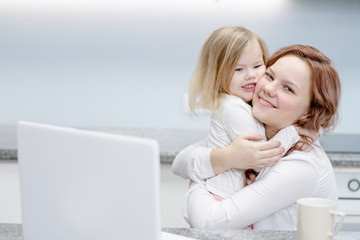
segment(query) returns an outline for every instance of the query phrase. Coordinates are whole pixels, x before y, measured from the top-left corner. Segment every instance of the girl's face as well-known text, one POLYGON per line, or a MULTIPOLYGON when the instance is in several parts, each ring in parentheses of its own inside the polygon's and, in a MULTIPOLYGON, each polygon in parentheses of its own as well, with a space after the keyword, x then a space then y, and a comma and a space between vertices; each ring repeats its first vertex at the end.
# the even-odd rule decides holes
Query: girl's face
POLYGON ((263 57, 263 53, 258 43, 254 42, 245 49, 241 55, 235 71, 232 77, 229 88, 231 94, 235 96, 239 97, 248 103, 252 100, 255 87, 258 81, 264 74, 266 68, 264 64, 263 57))
POLYGON ((253 116, 263 123, 268 127, 278 130, 293 124, 301 118, 306 116, 310 104, 311 96, 310 91, 311 85, 310 80, 311 74, 309 66, 301 59, 293 55, 288 55, 279 59, 271 66, 267 69, 264 76, 259 81, 256 87, 253 100, 253 116))

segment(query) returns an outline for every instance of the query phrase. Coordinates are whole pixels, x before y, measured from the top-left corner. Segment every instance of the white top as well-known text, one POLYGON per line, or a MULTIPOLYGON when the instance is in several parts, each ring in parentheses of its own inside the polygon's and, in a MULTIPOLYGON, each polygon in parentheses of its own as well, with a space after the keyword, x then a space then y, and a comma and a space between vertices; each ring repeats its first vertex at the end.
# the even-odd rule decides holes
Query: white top
POLYGON ((211 194, 206 190, 203 179, 214 175, 210 161, 210 148, 206 147, 205 141, 187 147, 181 151, 174 161, 172 171, 177 175, 195 180, 185 197, 183 209, 184 216, 190 225, 197 228, 214 229, 240 229, 254 223, 254 229, 279 230, 296 230, 297 224, 297 210, 296 203, 297 199, 305 197, 317 197, 337 200, 337 190, 332 165, 317 140, 309 151, 294 151, 279 161, 273 166, 262 169, 259 175, 254 183, 241 189, 234 194, 220 202, 215 200, 211 194))
MULTIPOLYGON (((217 113, 212 114, 208 136, 208 146, 211 148, 220 148, 230 145, 240 134, 250 132, 255 132, 265 136, 265 130, 263 124, 252 116, 252 107, 240 98, 235 96, 226 94, 222 104, 221 110, 217 113)), ((231 169, 212 177, 206 180, 206 186, 207 190, 215 194, 224 198, 229 196, 244 187, 243 181, 244 175, 244 170, 238 169, 231 169)), ((279 140, 286 151, 300 139, 295 129, 291 126, 280 131, 272 140, 279 140)), ((255 169, 258 171, 261 169, 255 169)))
POLYGON ((252 107, 240 98, 232 95, 225 94, 225 96, 221 106, 221 110, 217 113, 212 114, 211 119, 208 136, 208 141, 209 147, 214 148, 219 148, 227 146, 231 144, 236 138, 239 134, 248 132, 253 131, 265 136, 265 130, 263 124, 261 123, 252 116, 252 107))

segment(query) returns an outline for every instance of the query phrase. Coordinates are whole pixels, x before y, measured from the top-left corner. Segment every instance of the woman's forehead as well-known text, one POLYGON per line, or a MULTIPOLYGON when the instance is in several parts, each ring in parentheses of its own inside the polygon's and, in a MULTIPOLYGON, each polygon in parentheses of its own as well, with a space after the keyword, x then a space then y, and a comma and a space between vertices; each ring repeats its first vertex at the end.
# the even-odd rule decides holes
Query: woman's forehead
POLYGON ((310 82, 311 73, 310 68, 307 63, 300 58, 296 56, 292 55, 288 55, 278 59, 273 65, 268 68, 269 71, 273 74, 276 79, 283 81, 291 82, 299 87, 301 87, 302 83, 306 82, 310 82), (307 79, 309 81, 303 81, 307 79))

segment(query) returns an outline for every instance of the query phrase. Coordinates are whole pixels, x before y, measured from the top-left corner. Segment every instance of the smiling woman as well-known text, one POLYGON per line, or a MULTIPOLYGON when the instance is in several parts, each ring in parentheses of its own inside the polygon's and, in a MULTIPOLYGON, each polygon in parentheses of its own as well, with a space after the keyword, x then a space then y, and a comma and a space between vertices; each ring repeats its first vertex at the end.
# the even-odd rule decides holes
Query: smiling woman
MULTIPOLYGON (((285 92, 290 91, 295 97, 302 94, 303 100, 297 100, 299 105, 295 105, 295 107, 303 107, 307 102, 303 99, 309 99, 309 104, 305 115, 299 116, 296 124, 307 129, 315 131, 323 130, 326 133, 332 131, 338 122, 339 115, 338 110, 341 92, 341 86, 338 74, 331 62, 331 60, 324 55, 317 49, 309 46, 297 45, 292 45, 281 49, 275 53, 268 61, 268 70, 273 72, 273 74, 276 70, 279 77, 275 79, 284 79, 283 88, 285 92), (288 72, 291 68, 293 72, 292 75, 288 72), (289 75, 279 75, 287 73, 289 75), (309 89, 306 91, 303 89, 309 89), (292 89, 290 84, 292 84, 292 89)), ((267 72, 266 75, 272 82, 275 77, 270 74, 271 72, 267 72)))
MULTIPOLYGON (((237 229, 252 225, 254 229, 296 230, 297 225, 297 213, 296 200, 303 197, 317 197, 336 200, 337 194, 334 173, 330 162, 318 140, 314 141, 305 151, 300 151, 301 144, 295 144, 280 161, 273 166, 261 169, 256 181, 219 201, 208 191, 206 179, 216 174, 246 165, 244 160, 251 156, 256 160, 257 156, 262 155, 262 143, 245 141, 250 137, 239 136, 229 147, 212 149, 204 141, 186 148, 176 157, 172 167, 174 174, 194 180, 185 198, 183 213, 186 219, 191 226, 198 228, 214 229, 227 228, 237 229)), ((301 126, 305 129, 317 131, 321 129, 326 131, 335 126, 340 95, 340 81, 337 73, 328 58, 315 48, 302 45, 292 45, 281 49, 268 60, 266 76, 260 79, 254 94, 253 107, 253 116, 265 123, 266 135, 268 139, 272 138, 281 128, 290 124, 301 126), (328 85, 332 86, 330 91, 328 85)))
MULTIPOLYGON (((310 104, 310 68, 306 63, 297 57, 290 55, 281 58, 268 68, 263 78, 260 79, 257 85, 257 94, 254 95, 253 102, 253 116, 263 123, 276 129, 281 129, 294 123, 299 119, 306 118, 308 109, 310 104)), ((266 130, 268 139, 272 138, 272 130, 267 127, 266 130)))

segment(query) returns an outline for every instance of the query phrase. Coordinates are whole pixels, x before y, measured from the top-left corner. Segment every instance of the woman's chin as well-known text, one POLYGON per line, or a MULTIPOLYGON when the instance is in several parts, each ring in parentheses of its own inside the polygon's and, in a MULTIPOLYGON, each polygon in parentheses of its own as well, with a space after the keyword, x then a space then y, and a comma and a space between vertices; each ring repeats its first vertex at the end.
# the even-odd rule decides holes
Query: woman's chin
POLYGON ((253 108, 252 111, 253 116, 259 121, 262 123, 266 124, 267 121, 266 120, 268 119, 266 115, 263 111, 259 110, 260 109, 253 108))

